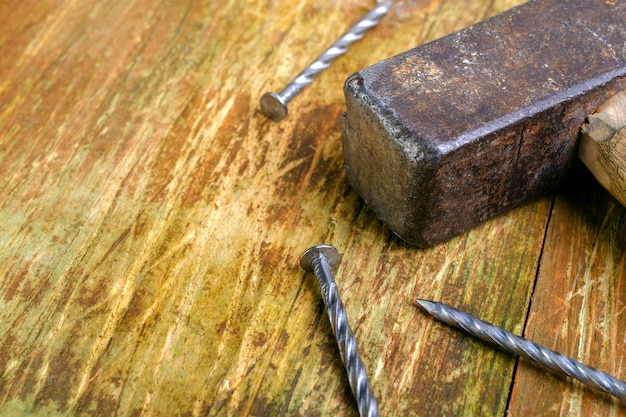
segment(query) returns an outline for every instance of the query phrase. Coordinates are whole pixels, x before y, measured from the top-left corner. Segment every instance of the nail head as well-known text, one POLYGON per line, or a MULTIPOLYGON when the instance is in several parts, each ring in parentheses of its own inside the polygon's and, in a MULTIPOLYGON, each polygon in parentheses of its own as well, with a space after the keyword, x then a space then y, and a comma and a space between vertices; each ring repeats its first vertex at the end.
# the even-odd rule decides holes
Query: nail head
POLYGON ((330 245, 323 244, 312 247, 308 249, 301 255, 300 260, 300 264, 301 268, 308 272, 312 272, 314 267, 313 263, 316 258, 322 255, 328 259, 330 265, 333 269, 340 263, 341 257, 338 252, 336 248, 330 245))
POLYGON ((266 93, 262 96, 260 101, 261 109, 266 116, 271 119, 275 121, 279 121, 283 119, 287 116, 288 111, 287 104, 282 97, 278 94, 271 92, 266 93))

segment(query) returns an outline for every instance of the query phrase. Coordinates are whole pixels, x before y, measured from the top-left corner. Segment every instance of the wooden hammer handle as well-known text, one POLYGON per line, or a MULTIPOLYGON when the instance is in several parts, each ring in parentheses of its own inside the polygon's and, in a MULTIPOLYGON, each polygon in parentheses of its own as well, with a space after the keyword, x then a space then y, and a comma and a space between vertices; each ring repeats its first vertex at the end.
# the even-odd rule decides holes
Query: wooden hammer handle
POLYGON ((593 114, 589 116, 588 122, 582 126, 579 153, 581 159, 594 175, 599 182, 619 201, 626 207, 626 91, 621 91, 608 100, 593 114))

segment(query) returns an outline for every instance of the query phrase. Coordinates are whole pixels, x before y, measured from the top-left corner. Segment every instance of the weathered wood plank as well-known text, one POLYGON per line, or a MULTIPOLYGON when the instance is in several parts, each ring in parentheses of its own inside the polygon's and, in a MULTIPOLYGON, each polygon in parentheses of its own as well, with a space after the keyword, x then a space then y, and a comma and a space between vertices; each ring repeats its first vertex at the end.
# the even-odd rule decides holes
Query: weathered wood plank
MULTIPOLYGON (((290 117, 277 124, 264 119, 257 107, 260 94, 283 85, 373 4, 356 0, 322 3, 306 0, 281 2, 212 1, 168 2, 142 0, 96 4, 81 0, 70 2, 6 2, 0 5, 0 390, 0 415, 357 415, 314 280, 298 268, 298 257, 305 248, 321 242, 334 244, 345 257, 336 276, 384 415, 504 415, 516 360, 441 325, 420 312, 412 301, 417 297, 440 299, 521 334, 523 330, 541 256, 543 278, 548 258, 562 275, 569 269, 565 257, 541 255, 548 218, 551 230, 577 230, 582 235, 576 246, 552 238, 555 252, 571 250, 571 258, 584 259, 597 232, 575 216, 550 215, 552 199, 533 202, 431 250, 417 250, 392 237, 346 184, 340 145, 343 79, 359 68, 460 28, 520 2, 512 0, 470 2, 422 1, 398 2, 386 20, 290 104, 290 117)), ((597 195, 604 207, 613 207, 603 230, 615 239, 623 235, 623 214, 604 193, 597 195)), ((624 265, 623 245, 613 243, 612 255, 602 264, 616 281, 624 265)), ((608 313, 617 312, 609 334, 623 330, 623 297, 614 295, 608 313)), ((620 364, 624 354, 616 338, 615 346, 603 353, 606 363, 620 364)), ((570 200, 570 213, 583 213, 590 202, 570 200)), ((532 381, 515 388, 519 393, 537 388, 532 381)), ((547 303, 536 289, 532 306, 547 303)), ((561 407, 550 397, 544 397, 544 407, 561 407)))
MULTIPOLYGON (((626 375, 624 335, 626 331, 624 308, 626 301, 626 209, 597 186, 596 180, 586 177, 573 188, 557 197, 550 222, 525 335, 535 341, 624 380, 626 375)), ((552 376, 522 360, 518 368, 511 408, 513 415, 572 416, 595 416, 626 415, 626 405, 574 381, 552 376)))

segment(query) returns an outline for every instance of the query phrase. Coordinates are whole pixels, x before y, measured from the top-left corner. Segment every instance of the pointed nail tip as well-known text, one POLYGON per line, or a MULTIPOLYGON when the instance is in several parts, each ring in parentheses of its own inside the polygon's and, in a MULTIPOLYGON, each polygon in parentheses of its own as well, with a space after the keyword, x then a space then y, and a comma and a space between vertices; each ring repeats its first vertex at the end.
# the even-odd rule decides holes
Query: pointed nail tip
POLYGON ((435 305, 435 302, 429 300, 421 299, 417 298, 419 299, 416 299, 416 303, 423 309, 429 312, 432 311, 435 305))

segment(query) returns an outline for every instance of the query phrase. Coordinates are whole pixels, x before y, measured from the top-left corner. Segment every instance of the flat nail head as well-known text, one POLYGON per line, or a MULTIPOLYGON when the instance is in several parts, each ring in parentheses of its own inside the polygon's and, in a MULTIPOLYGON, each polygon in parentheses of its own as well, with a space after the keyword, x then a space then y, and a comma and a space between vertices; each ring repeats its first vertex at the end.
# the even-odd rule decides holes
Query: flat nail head
POLYGON ((314 261, 321 255, 327 258, 330 264, 331 268, 335 268, 340 262, 341 258, 336 248, 330 245, 323 244, 312 247, 308 249, 301 255, 300 260, 300 264, 301 268, 308 272, 312 272, 314 269, 314 261))
POLYGON ((287 104, 281 96, 272 92, 268 92, 270 93, 266 93, 262 96, 260 101, 261 109, 266 116, 271 119, 275 121, 279 121, 283 119, 287 116, 288 111, 287 104))

